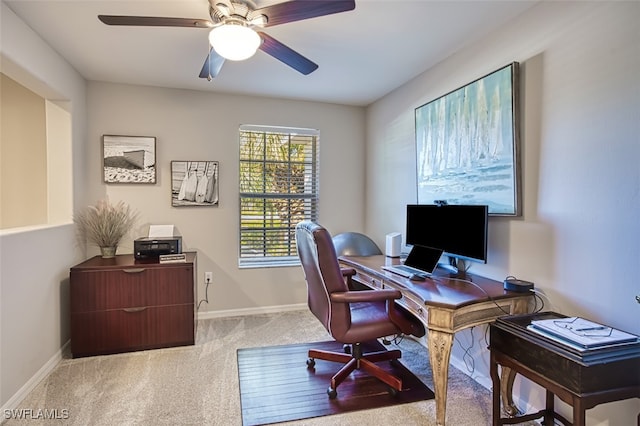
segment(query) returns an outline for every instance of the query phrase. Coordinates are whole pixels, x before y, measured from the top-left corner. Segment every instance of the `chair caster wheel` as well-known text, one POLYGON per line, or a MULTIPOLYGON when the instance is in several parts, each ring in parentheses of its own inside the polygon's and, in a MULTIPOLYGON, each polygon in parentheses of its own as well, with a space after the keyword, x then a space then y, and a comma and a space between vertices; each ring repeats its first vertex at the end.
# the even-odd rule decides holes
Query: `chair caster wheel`
POLYGON ((345 354, 351 354, 352 352, 352 350, 351 345, 347 344, 344 344, 343 346, 343 350, 345 354))
POLYGON ((330 388, 327 389, 327 393, 330 399, 335 399, 337 397, 337 393, 336 389, 334 389, 330 387, 330 388))
POLYGON ((390 396, 395 397, 398 395, 398 390, 394 389, 396 388, 389 387, 388 392, 390 396))
POLYGON ((313 368, 315 365, 315 360, 313 358, 309 358, 306 362, 306 363, 308 367, 309 368, 313 368))

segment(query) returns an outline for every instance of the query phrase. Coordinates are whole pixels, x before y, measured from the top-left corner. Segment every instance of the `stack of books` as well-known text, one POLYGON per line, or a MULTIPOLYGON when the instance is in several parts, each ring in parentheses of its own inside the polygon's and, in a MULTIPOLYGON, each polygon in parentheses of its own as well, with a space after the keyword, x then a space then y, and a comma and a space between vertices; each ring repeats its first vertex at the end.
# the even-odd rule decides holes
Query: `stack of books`
POLYGON ((604 360, 612 356, 626 355, 640 355, 640 337, 608 326, 579 317, 564 317, 562 318, 532 320, 527 329, 563 346, 569 350, 579 354, 585 360, 604 360))

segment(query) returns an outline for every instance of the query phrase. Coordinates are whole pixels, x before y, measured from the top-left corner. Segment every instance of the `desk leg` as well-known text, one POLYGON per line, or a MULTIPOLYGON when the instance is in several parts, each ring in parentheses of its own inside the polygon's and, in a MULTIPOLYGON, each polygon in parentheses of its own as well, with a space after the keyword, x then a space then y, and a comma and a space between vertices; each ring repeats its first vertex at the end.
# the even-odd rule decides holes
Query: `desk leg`
POLYGON ((446 418, 446 406, 448 379, 449 364, 453 339, 453 334, 429 329, 428 332, 428 340, 429 358, 431 366, 433 378, 436 407, 436 424, 439 426, 444 426, 446 418))

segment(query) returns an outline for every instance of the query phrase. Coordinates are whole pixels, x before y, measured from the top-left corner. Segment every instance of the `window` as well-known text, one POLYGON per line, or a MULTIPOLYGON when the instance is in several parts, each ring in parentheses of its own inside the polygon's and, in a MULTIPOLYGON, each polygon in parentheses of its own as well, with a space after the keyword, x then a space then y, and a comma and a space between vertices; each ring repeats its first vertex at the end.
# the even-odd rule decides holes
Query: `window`
POLYGON ((299 264, 295 240, 295 227, 298 222, 304 220, 317 221, 318 195, 318 143, 319 135, 318 130, 251 126, 240 126, 240 180, 240 233, 239 266, 285 266, 299 264))

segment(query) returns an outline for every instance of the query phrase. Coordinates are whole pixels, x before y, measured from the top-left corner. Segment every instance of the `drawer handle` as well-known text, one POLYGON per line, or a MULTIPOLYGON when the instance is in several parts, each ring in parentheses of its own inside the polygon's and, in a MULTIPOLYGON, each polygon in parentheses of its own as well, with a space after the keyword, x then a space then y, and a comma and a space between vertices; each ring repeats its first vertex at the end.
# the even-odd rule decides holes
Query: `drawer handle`
POLYGON ((147 309, 147 307, 138 307, 134 308, 123 308, 124 311, 130 313, 134 313, 143 311, 147 309))
POLYGON ((145 271, 145 269, 143 268, 134 268, 130 269, 124 269, 123 271, 126 273, 140 273, 145 271))

